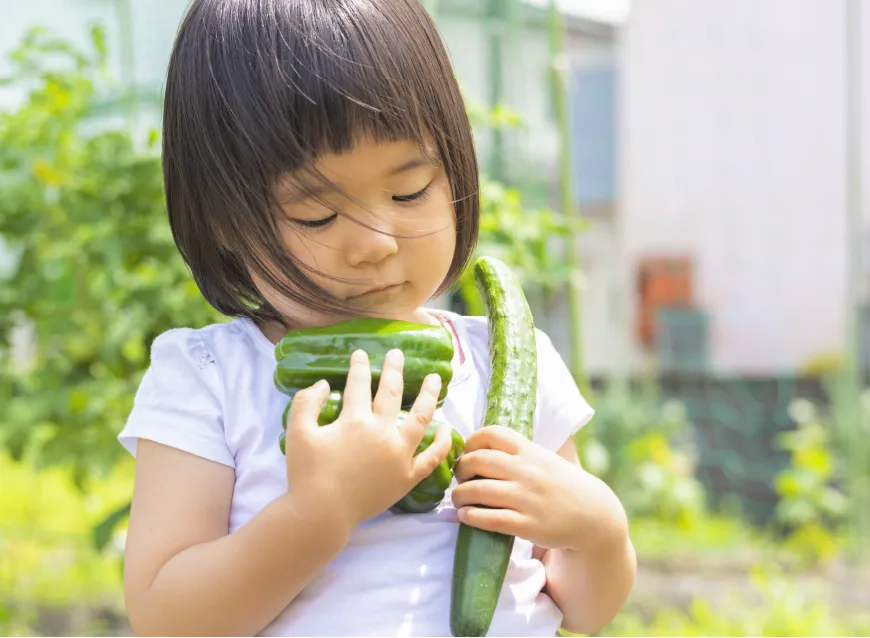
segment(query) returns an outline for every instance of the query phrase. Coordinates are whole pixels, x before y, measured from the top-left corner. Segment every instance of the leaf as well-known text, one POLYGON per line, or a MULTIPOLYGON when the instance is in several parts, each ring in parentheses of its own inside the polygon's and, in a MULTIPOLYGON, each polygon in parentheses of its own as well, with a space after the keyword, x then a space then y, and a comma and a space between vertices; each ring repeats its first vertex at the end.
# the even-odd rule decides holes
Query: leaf
POLYGON ((66 174, 49 165, 45 160, 40 158, 34 162, 33 169, 33 173, 37 180, 48 186, 59 186, 67 182, 69 178, 66 174))
POLYGON ((108 53, 107 48, 104 28, 99 25, 94 25, 91 29, 90 35, 91 37, 91 42, 97 55, 97 61, 98 65, 102 66, 107 58, 108 53))
POLYGON ((98 551, 102 551, 107 545, 111 539, 115 530, 129 514, 131 509, 131 501, 122 505, 112 512, 104 519, 93 528, 92 533, 93 544, 98 551))
POLYGON ((829 514, 839 517, 845 515, 849 509, 850 504, 848 499, 844 493, 832 487, 827 487, 822 491, 821 500, 822 504, 829 514))
POLYGON ((774 480, 774 485, 777 492, 781 497, 790 497, 798 495, 800 492, 800 483, 798 479, 793 473, 787 472, 783 472, 776 476, 774 480))

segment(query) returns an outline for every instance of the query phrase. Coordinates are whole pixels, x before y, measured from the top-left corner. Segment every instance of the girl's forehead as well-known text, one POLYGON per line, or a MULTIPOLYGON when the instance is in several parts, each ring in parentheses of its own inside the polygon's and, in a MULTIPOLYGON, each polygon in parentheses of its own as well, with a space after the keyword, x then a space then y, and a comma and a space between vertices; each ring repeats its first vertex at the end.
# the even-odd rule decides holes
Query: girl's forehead
POLYGON ((388 142, 362 140, 345 151, 320 155, 311 166, 297 171, 286 172, 281 175, 276 185, 279 190, 279 196, 284 203, 291 203, 298 197, 309 197, 314 192, 329 192, 329 186, 323 183, 323 179, 344 185, 365 184, 375 180, 391 179, 421 168, 441 166, 441 161, 431 145, 418 143, 411 140, 388 142))

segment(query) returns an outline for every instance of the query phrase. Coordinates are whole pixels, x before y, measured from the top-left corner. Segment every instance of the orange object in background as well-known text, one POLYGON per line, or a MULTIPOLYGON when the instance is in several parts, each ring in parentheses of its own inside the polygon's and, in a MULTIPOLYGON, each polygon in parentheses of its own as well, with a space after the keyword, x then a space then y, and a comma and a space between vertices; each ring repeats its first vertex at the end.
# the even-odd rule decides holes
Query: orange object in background
POLYGON ((638 263, 637 276, 638 313, 636 330, 638 339, 644 346, 651 347, 655 345, 656 331, 655 318, 658 309, 663 306, 676 307, 694 307, 693 285, 694 265, 690 257, 656 257, 643 259, 638 263))

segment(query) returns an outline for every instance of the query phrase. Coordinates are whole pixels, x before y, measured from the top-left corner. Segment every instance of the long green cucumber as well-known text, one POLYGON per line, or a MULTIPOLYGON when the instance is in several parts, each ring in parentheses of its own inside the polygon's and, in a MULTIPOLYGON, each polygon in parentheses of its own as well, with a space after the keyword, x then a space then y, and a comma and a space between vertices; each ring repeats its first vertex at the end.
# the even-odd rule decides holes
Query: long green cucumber
MULTIPOLYGON (((481 257, 475 263, 473 273, 475 283, 483 298, 489 325, 489 347, 491 374, 488 390, 484 426, 496 424, 510 428, 531 440, 537 391, 537 353, 535 329, 532 314, 518 279, 504 263, 491 257, 481 257)), ((460 523, 455 554, 451 598, 450 627, 453 636, 485 636, 490 627, 503 585, 514 542, 513 536, 486 531, 460 523)))
POLYGON ((452 336, 445 327, 404 321, 374 318, 360 318, 316 328, 294 330, 286 334, 275 347, 276 368, 274 374, 274 384, 282 393, 292 396, 298 388, 307 387, 322 379, 327 380, 333 390, 343 391, 346 383, 351 353, 357 349, 364 349, 369 356, 372 374, 372 393, 376 393, 386 353, 395 348, 402 350, 404 357, 403 377, 404 383, 402 406, 406 408, 411 406, 419 393, 424 379, 428 374, 437 373, 443 381, 438 402, 444 401, 453 373, 452 362, 454 351, 452 336))

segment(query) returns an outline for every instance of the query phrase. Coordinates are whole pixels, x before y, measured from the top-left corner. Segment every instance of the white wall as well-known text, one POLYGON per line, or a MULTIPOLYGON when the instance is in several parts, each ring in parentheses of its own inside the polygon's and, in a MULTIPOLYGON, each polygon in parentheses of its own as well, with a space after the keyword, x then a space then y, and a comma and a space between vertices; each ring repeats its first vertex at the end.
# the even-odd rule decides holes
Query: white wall
MULTIPOLYGON (((712 361, 717 370, 762 373, 793 370, 814 356, 838 350, 842 344, 846 272, 844 128, 844 3, 827 0, 649 0, 636 3, 623 32, 620 134, 621 229, 623 261, 629 269, 645 254, 689 253, 696 261, 698 302, 712 313, 712 361)), ((870 58, 865 45, 864 65, 865 89, 870 87, 870 58)), ((870 39, 870 7, 864 14, 864 31, 870 39)), ((865 150, 870 149, 870 125, 865 130, 865 150)), ((628 294, 633 293, 631 273, 627 273, 628 294)))
MULTIPOLYGON (((581 213, 589 223, 589 227, 578 239, 577 244, 582 270, 581 308, 582 324, 583 360, 586 374, 597 376, 614 372, 619 364, 621 342, 619 317, 623 313, 616 292, 618 291, 620 266, 614 215, 615 202, 602 202, 589 207, 581 206, 581 213)), ((573 71, 609 69, 617 66, 615 43, 609 35, 594 36, 575 31, 569 35, 566 46, 573 71)), ((563 302, 563 309, 553 321, 558 325, 557 336, 564 339, 566 353, 569 345, 568 305, 563 302)), ((584 170, 575 160, 574 170, 584 170)), ((585 144, 581 137, 575 145, 585 144)))
MULTIPOLYGON (((505 55, 502 60, 503 80, 502 85, 503 103, 520 114, 524 122, 523 130, 511 132, 509 136, 508 153, 512 147, 529 163, 537 167, 554 167, 558 139, 552 114, 548 74, 549 54, 548 33, 542 29, 523 30, 519 24, 510 35, 510 44, 505 47, 505 55)), ((478 21, 466 17, 441 13, 438 17, 438 25, 465 95, 482 104, 488 104, 490 97, 487 33, 478 21)), ((487 159, 489 137, 482 135, 478 139, 478 149, 482 157, 487 159)))

